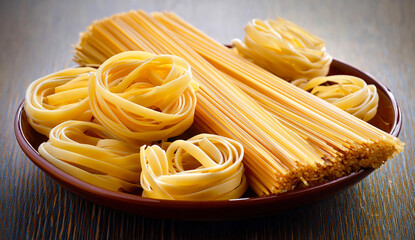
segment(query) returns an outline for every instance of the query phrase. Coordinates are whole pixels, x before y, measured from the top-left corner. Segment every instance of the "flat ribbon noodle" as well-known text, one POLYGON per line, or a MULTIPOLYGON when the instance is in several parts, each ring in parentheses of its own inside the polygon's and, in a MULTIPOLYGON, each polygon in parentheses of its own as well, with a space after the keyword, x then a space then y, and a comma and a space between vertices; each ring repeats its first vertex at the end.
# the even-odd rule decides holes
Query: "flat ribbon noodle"
POLYGON ((51 129, 61 123, 68 120, 74 120, 91 121, 92 115, 89 104, 88 91, 88 86, 89 74, 95 72, 95 69, 88 67, 83 67, 79 68, 69 68, 46 76, 38 79, 30 84, 26 91, 25 102, 24 106, 28 119, 29 124, 38 132, 44 135, 48 136, 51 129))
POLYGON ((238 39, 232 40, 232 45, 236 48, 240 55, 251 60, 255 63, 282 78, 289 81, 296 79, 303 78, 310 79, 314 77, 327 75, 332 59, 332 58, 326 51, 324 41, 306 31, 293 23, 278 17, 277 20, 268 20, 262 21, 258 19, 254 19, 246 25, 245 30, 246 34, 244 42, 238 39))
POLYGON ((247 190, 247 183, 242 162, 244 150, 241 144, 231 139, 216 135, 208 134, 200 134, 187 140, 177 140, 167 146, 165 151, 157 145, 149 146, 142 146, 140 150, 140 156, 142 169, 141 182, 144 197, 163 199, 188 200, 222 200, 238 198, 247 190))
POLYGON ((38 150, 41 156, 58 168, 74 177, 91 184, 108 190, 117 191, 121 189, 128 192, 136 190, 139 186, 139 182, 141 170, 139 149, 135 149, 126 143, 118 139, 102 126, 96 123, 80 121, 70 120, 57 126, 51 130, 48 141, 40 145, 38 150))
POLYGON ((91 76, 90 85, 90 104, 94 117, 104 126, 119 138, 133 145, 139 145, 179 135, 185 131, 193 122, 196 100, 195 92, 198 88, 198 84, 193 80, 189 64, 179 57, 168 55, 156 55, 151 53, 138 51, 131 51, 118 54, 110 58, 101 65, 96 74, 91 76))
POLYGON ((369 121, 376 115, 379 99, 376 86, 372 85, 367 85, 365 81, 356 77, 348 75, 333 75, 335 76, 317 77, 310 80, 299 79, 291 82, 293 84, 325 100, 355 116, 365 121, 369 121), (329 85, 326 83, 332 83, 329 85))

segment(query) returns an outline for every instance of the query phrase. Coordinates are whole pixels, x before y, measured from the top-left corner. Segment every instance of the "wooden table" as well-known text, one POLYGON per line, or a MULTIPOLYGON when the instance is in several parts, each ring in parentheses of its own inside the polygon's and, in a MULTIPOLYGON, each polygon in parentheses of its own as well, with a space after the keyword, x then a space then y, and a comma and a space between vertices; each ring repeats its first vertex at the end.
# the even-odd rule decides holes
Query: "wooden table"
POLYGON ((295 0, 265 1, 261 2, 244 0, 236 1, 142 1, 137 3, 110 1, 0 1, 0 8, 0 75, 0 146, 1 150, 0 167, 0 239, 55 239, 59 238, 104 239, 198 239, 285 239, 313 238, 352 239, 415 239, 415 167, 414 160, 415 96, 415 2, 411 0, 403 1, 309 1, 295 0), (341 59, 373 75, 390 88, 397 98, 403 113, 404 125, 400 136, 407 144, 404 152, 389 162, 355 187, 319 203, 266 217, 222 222, 198 222, 148 218, 130 215, 93 204, 63 189, 37 168, 21 151, 13 135, 12 124, 17 105, 23 100, 26 87, 32 81, 44 75, 71 65, 72 49, 70 45, 77 42, 78 34, 92 21, 115 13, 139 8, 149 11, 158 10, 172 10, 202 30, 223 43, 229 43, 234 37, 243 38, 243 26, 252 18, 268 18, 280 16, 293 21, 326 40, 328 51, 336 58, 341 59))

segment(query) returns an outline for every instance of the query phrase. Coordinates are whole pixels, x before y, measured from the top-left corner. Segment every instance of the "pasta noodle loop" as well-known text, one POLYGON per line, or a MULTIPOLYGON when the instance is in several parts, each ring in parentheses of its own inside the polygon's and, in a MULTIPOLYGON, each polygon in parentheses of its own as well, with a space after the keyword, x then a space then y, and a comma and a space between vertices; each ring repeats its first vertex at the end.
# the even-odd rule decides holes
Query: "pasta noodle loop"
POLYGON ((24 106, 28 117, 28 121, 34 129, 44 135, 48 136, 51 129, 61 123, 68 120, 78 120, 91 121, 92 115, 89 105, 88 90, 88 84, 89 74, 95 72, 95 69, 88 67, 81 68, 69 68, 46 76, 36 80, 30 84, 26 91, 25 102, 24 106))
POLYGON ((195 92, 198 88, 198 84, 193 80, 189 64, 179 57, 168 55, 155 55, 151 53, 138 51, 131 51, 118 54, 105 61, 91 78, 90 85, 90 103, 93 114, 96 119, 118 137, 133 145, 138 145, 167 138, 176 136, 184 132, 193 122, 196 100, 195 92))
POLYGON ((327 75, 332 59, 325 49, 325 42, 317 37, 307 32, 303 29, 293 23, 278 17, 277 20, 267 20, 263 21, 256 19, 252 20, 245 28, 246 35, 244 43, 237 38, 232 41, 233 46, 238 50, 239 54, 251 60, 255 63, 273 73, 286 80, 294 80, 300 78, 305 78, 310 79, 314 77, 327 75))
POLYGON ((244 193, 247 188, 247 183, 242 162, 244 151, 241 144, 233 140, 221 136, 209 134, 199 134, 186 141, 182 140, 178 140, 168 144, 166 151, 157 145, 149 146, 142 146, 140 152, 142 170, 141 179, 144 197, 163 199, 188 200, 223 200, 227 199, 238 198, 244 193))
POLYGON ((108 190, 117 191, 121 189, 128 192, 134 191, 139 187, 139 183, 141 168, 139 159, 140 155, 138 149, 134 149, 126 143, 119 140, 101 125, 95 123, 89 122, 69 120, 57 126, 51 130, 48 141, 40 145, 38 150, 41 156, 58 168, 74 177, 91 184, 108 190))
POLYGON ((299 80, 292 81, 293 84, 302 88, 342 109, 355 116, 365 121, 369 121, 376 115, 379 99, 376 86, 372 85, 367 85, 365 81, 357 77, 346 75, 333 75, 335 76, 319 77, 314 78, 309 81, 299 80))

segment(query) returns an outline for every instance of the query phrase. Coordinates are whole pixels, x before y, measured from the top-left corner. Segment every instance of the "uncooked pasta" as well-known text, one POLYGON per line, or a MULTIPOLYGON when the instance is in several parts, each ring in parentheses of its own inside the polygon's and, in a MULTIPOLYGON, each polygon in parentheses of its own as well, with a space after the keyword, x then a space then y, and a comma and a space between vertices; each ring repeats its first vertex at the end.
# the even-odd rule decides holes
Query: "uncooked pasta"
POLYGON ((177 140, 169 144, 165 150, 157 145, 149 146, 142 146, 140 151, 142 171, 141 180, 141 184, 143 188, 143 196, 148 197, 161 199, 188 200, 220 200, 238 198, 246 191, 247 185, 242 160, 244 151, 241 144, 231 139, 216 135, 206 134, 201 134, 191 138, 186 141, 182 140, 177 140))
POLYGON ((297 80, 290 82, 293 84, 304 89, 304 90, 309 91, 313 94, 331 103, 336 106, 365 121, 369 121, 376 115, 379 99, 376 86, 372 85, 367 85, 365 81, 356 77, 348 75, 333 75, 335 76, 317 77, 307 81, 301 80, 297 80))
POLYGON ((326 51, 324 41, 308 32, 291 22, 281 18, 274 20, 263 20, 255 19, 248 23, 245 28, 245 39, 243 43, 239 38, 232 41, 233 45, 243 57, 250 59, 255 63, 282 78, 286 80, 294 80, 300 78, 306 78, 308 79, 319 76, 325 76, 328 72, 332 58, 326 51))
MULTIPOLYGON (((148 51, 158 54, 171 54, 179 56, 189 63, 193 70, 194 79, 201 85, 197 95, 198 101, 195 112, 194 127, 199 131, 221 135, 241 143, 245 150, 243 161, 248 182, 254 191, 261 196, 280 193, 291 190, 301 184, 308 185, 339 177, 363 167, 378 167, 403 149, 403 143, 396 138, 378 129, 323 100, 289 83, 246 59, 238 56, 221 44, 215 41, 172 13, 155 13, 150 15, 142 11, 133 11, 119 14, 94 22, 81 37, 75 52, 75 61, 82 65, 90 65, 101 64, 117 53, 134 50, 148 51)), ((317 77, 326 73, 331 57, 324 56, 317 77)), ((302 77, 309 72, 300 72, 302 77)))
POLYGON ((99 67, 95 75, 91 75, 90 88, 90 104, 94 117, 104 126, 119 138, 133 145, 140 145, 179 135, 185 131, 193 122, 196 100, 195 92, 198 88, 198 84, 193 80, 189 64, 179 57, 167 55, 155 55, 147 52, 133 51, 119 54, 109 59, 99 67))
POLYGON ((118 139, 110 132, 102 126, 96 123, 70 120, 63 123, 52 129, 49 136, 49 140, 39 146, 39 154, 56 167, 65 172, 83 181, 102 188, 114 191, 123 190, 129 192, 136 190, 139 186, 139 182, 141 169, 139 158, 139 150, 118 139))
POLYGON ((92 116, 89 105, 88 90, 88 82, 90 73, 94 73, 96 70, 89 67, 71 68, 56 72, 36 80, 30 84, 26 91, 24 107, 28 117, 28 121, 33 128, 44 135, 48 136, 51 129, 61 123, 68 120, 83 120, 87 121, 91 120, 92 116))

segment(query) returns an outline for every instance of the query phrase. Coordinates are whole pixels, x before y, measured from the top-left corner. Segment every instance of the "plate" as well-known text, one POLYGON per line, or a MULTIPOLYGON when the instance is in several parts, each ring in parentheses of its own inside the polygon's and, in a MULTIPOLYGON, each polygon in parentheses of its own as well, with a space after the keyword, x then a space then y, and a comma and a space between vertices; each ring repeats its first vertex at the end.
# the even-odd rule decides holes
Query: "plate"
MULTIPOLYGON (((346 189, 354 185, 372 173, 374 169, 368 168, 325 183, 302 189, 298 189, 282 194, 264 197, 256 197, 249 191, 242 197, 238 199, 215 201, 182 201, 149 199, 136 195, 106 190, 89 184, 73 177, 60 170, 41 157, 37 151, 38 146, 47 138, 33 130, 27 121, 26 115, 24 111, 23 103, 21 103, 16 114, 14 124, 15 135, 21 148, 34 164, 64 187, 80 196, 98 204, 114 208, 132 214, 162 218, 203 220, 212 219, 227 219, 251 217, 265 215, 274 214, 280 211, 314 203, 346 189)), ((368 83, 376 85, 379 96, 379 105, 377 114, 369 123, 393 135, 398 136, 402 126, 401 112, 394 97, 389 89, 370 75, 338 60, 333 60, 330 68, 329 75, 344 74, 360 77, 368 83)))

